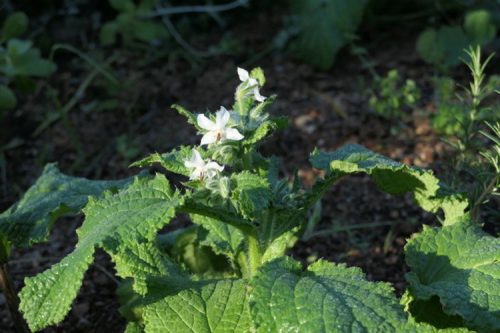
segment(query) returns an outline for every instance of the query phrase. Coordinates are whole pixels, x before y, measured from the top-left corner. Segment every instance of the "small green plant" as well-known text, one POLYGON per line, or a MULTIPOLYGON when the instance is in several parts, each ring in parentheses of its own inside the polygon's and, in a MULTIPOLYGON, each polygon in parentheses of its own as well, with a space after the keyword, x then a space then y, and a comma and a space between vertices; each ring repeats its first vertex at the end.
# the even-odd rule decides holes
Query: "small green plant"
POLYGON ((464 19, 463 26, 444 26, 437 28, 428 28, 421 33, 416 43, 417 50, 423 60, 434 65, 439 69, 444 70, 459 64, 461 59, 464 55, 464 51, 469 45, 476 46, 483 46, 491 42, 496 37, 496 30, 491 13, 483 9, 467 12, 464 19))
POLYGON ((142 17, 150 13, 158 1, 156 0, 141 0, 137 3, 132 0, 109 0, 109 4, 120 14, 112 21, 105 23, 102 27, 100 33, 100 40, 103 45, 114 45, 119 35, 125 44, 129 44, 135 40, 150 43, 156 40, 164 39, 169 36, 168 32, 162 24, 142 17))
POLYGON ((460 94, 456 91, 454 81, 447 78, 442 78, 437 81, 437 113, 432 122, 434 129, 446 136, 447 141, 453 149, 453 159, 449 166, 450 170, 447 181, 455 191, 466 193, 471 204, 471 215, 473 219, 479 219, 480 207, 489 196, 494 193, 498 178, 498 165, 493 157, 496 148, 490 151, 484 139, 489 137, 495 146, 497 142, 495 135, 497 129, 496 125, 489 125, 492 134, 483 131, 484 124, 490 122, 494 124, 498 123, 498 105, 489 105, 485 103, 486 99, 494 94, 497 83, 497 77, 492 77, 487 83, 485 69, 493 55, 482 61, 480 47, 466 50, 469 59, 464 61, 470 70, 472 76, 472 80, 469 86, 464 88, 464 92, 460 94))
POLYGON ((380 79, 376 79, 374 83, 374 92, 369 101, 370 107, 374 109, 377 114, 388 119, 402 119, 405 115, 405 111, 415 106, 420 98, 420 92, 414 80, 408 79, 403 83, 397 70, 394 69, 389 71, 386 77, 380 79))
POLYGON ((286 126, 286 119, 273 117, 266 111, 276 97, 265 97, 259 92, 265 81, 263 71, 257 68, 249 72, 238 70, 241 81, 236 90, 232 111, 222 107, 214 114, 194 114, 179 106, 173 107, 202 134, 200 145, 179 147, 167 153, 155 153, 133 164, 136 168, 159 164, 166 170, 184 177, 183 185, 173 186, 163 174, 135 176, 132 182, 104 183, 73 178, 55 173, 51 165, 34 187, 27 192, 21 201, 0 216, 0 234, 13 245, 26 245, 45 238, 56 217, 65 212, 82 209, 86 219, 77 231, 78 242, 73 252, 44 272, 26 279, 20 294, 20 309, 31 330, 36 331, 61 322, 70 309, 97 247, 104 249, 116 265, 116 272, 123 282, 119 290, 122 314, 128 319, 127 332, 260 332, 435 332, 444 327, 450 332, 467 332, 467 327, 490 333, 500 329, 499 311, 500 307, 499 240, 481 231, 465 211, 468 203, 459 196, 443 192, 439 181, 432 172, 410 167, 387 158, 358 145, 347 145, 334 152, 313 151, 310 163, 325 174, 311 189, 304 188, 299 181, 279 177, 280 163, 277 157, 265 157, 259 153, 259 145, 276 130, 286 126), (388 283, 368 281, 360 269, 318 260, 305 269, 285 253, 309 227, 308 214, 328 189, 344 177, 356 173, 369 174, 381 190, 394 195, 410 192, 421 209, 434 213, 443 213, 442 227, 428 227, 412 237, 405 249, 407 263, 411 270, 408 276, 409 287, 401 304, 388 283), (191 226, 168 233, 159 231, 178 214, 185 214, 194 222, 191 226), (446 325, 427 321, 429 313, 450 319, 446 325), (436 298, 441 301, 437 307, 426 306, 436 298), (119 189, 101 193, 110 184, 119 189))
POLYGON ((31 41, 18 39, 28 29, 28 18, 23 12, 16 12, 9 16, 5 21, 2 28, 0 38, 0 73, 5 76, 5 80, 0 85, 0 118, 3 111, 13 109, 17 104, 17 99, 15 94, 8 85, 15 84, 26 86, 30 77, 44 77, 48 76, 54 72, 56 68, 54 63, 41 57, 40 52, 37 48, 34 48, 31 41))

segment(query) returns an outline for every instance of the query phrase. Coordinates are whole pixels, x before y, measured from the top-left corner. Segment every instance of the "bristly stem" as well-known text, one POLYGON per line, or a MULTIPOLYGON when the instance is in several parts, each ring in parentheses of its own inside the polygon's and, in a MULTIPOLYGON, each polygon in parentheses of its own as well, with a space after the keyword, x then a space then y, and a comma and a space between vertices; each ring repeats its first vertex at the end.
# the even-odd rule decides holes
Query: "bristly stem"
POLYGON ((246 272, 247 278, 251 278, 257 271, 261 264, 262 255, 258 237, 256 233, 252 232, 245 235, 247 246, 247 263, 248 263, 247 267, 248 271, 246 272))
POLYGON ((0 288, 4 294, 6 299, 6 302, 14 324, 16 332, 21 333, 27 333, 30 332, 24 319, 19 311, 19 299, 16 293, 9 274, 6 263, 0 263, 0 288))

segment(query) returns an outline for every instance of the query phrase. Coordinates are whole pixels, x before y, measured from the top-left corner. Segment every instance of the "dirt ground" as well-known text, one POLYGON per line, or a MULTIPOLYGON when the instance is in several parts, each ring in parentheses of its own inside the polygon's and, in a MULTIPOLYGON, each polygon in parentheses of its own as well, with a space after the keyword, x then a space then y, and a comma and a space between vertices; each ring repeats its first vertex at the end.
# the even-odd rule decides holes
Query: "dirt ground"
MULTIPOLYGON (((230 106, 237 83, 236 67, 246 60, 220 55, 204 63, 201 69, 193 72, 183 59, 154 62, 142 68, 136 65, 136 55, 123 53, 113 65, 120 80, 130 80, 130 86, 115 96, 119 104, 110 110, 87 112, 78 106, 68 114, 79 139, 84 155, 77 153, 67 127, 61 122, 55 123, 36 137, 31 136, 47 108, 44 102, 43 89, 26 99, 9 123, 2 124, 2 132, 8 137, 14 134, 24 141, 23 145, 7 152, 7 189, 0 202, 0 211, 7 207, 37 178, 45 162, 56 161, 64 172, 91 178, 118 178, 138 172, 126 166, 132 161, 155 151, 165 152, 180 144, 194 144, 199 139, 193 130, 169 106, 176 102, 195 112, 215 110, 221 105, 230 106), (115 138, 125 134, 136 151, 129 157, 116 150, 115 138)), ((289 116, 291 126, 265 143, 261 150, 267 155, 275 154, 284 160, 284 175, 291 175, 297 167, 304 183, 311 183, 315 175, 308 162, 309 153, 316 147, 326 150, 332 150, 346 143, 358 143, 405 163, 438 169, 447 148, 432 132, 424 111, 412 113, 404 124, 392 124, 374 114, 368 107, 366 90, 372 78, 357 59, 345 52, 341 53, 333 70, 319 72, 280 52, 272 52, 247 67, 262 66, 268 80, 262 91, 264 95, 277 94, 279 98, 271 110, 272 114, 289 116)), ((416 207, 409 196, 393 197, 383 194, 366 176, 353 176, 343 180, 323 198, 323 215, 318 228, 325 229, 335 226, 345 228, 301 242, 289 254, 305 262, 317 257, 361 267, 371 281, 390 281, 399 295, 405 288, 404 274, 408 270, 404 263, 403 248, 411 234, 421 229, 421 223, 435 224, 435 218, 416 207), (360 224, 364 225, 357 229, 351 227, 360 224)), ((119 305, 115 295, 116 283, 113 266, 107 254, 98 250, 95 262, 87 273, 78 297, 64 322, 43 332, 122 332, 125 324, 118 311, 119 305)), ((17 288, 22 287, 24 277, 43 271, 72 250, 76 242, 75 229, 83 222, 81 217, 61 219, 55 226, 50 242, 37 245, 33 248, 13 251, 9 267, 17 288)), ((393 40, 370 51, 370 55, 380 73, 396 67, 403 76, 416 80, 424 96, 419 106, 421 110, 432 110, 430 84, 432 69, 419 60, 414 50, 414 33, 400 30, 393 40)), ((68 100, 86 74, 83 70, 75 71, 70 59, 51 80, 50 84, 59 89, 61 100, 68 100)), ((250 33, 244 22, 234 30, 238 36, 252 45, 264 45, 266 34, 250 33)), ((0 332, 12 331, 4 299, 0 295, 0 332)), ((104 95, 99 85, 90 88, 79 105, 88 105, 104 95)), ((279 20, 259 16, 258 29, 274 31, 279 28, 279 20)))

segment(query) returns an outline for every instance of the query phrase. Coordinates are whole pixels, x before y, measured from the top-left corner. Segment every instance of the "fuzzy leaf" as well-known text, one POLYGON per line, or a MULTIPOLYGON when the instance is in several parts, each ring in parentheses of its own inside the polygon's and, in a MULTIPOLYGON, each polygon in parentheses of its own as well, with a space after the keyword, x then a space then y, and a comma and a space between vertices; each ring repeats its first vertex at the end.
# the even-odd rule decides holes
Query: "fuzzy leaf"
POLYGON ((231 181, 235 183, 235 185, 232 191, 231 199, 240 212, 246 218, 252 217, 259 213, 268 206, 271 195, 270 186, 266 178, 246 171, 240 173, 231 175, 231 181))
POLYGON ((262 266, 251 282, 252 289, 250 304, 252 318, 258 332, 402 332, 407 325, 407 317, 389 285, 384 283, 376 283, 367 281, 359 268, 348 268, 344 265, 336 265, 323 261, 319 261, 309 266, 308 271, 302 272, 300 263, 286 257, 268 263, 262 266))
POLYGON ((248 297, 246 285, 243 280, 224 279, 212 281, 191 282, 189 286, 174 292, 167 292, 165 296, 145 306, 144 313, 145 330, 150 333, 158 332, 163 333, 208 333, 251 332, 251 322, 248 307, 248 297))
POLYGON ((312 164, 315 168, 326 170, 329 174, 327 178, 337 179, 345 175, 362 172, 369 174, 380 189, 391 194, 402 194, 408 192, 412 192, 417 203, 426 211, 435 212, 441 208, 445 214, 445 224, 454 224, 463 214, 468 204, 466 200, 454 195, 445 195, 440 193, 439 179, 434 176, 432 172, 410 167, 373 152, 361 146, 353 144, 348 144, 333 152, 329 153, 314 151, 310 159, 312 164))
POLYGON ((77 213, 87 202, 89 196, 100 196, 105 190, 122 188, 130 184, 131 179, 115 181, 96 181, 83 178, 68 176, 60 172, 55 164, 48 164, 34 185, 26 191, 21 200, 0 215, 0 232, 6 235, 12 244, 19 247, 25 247, 38 242, 45 241, 54 222, 62 215, 77 213))
MULTIPOLYGON (((167 170, 172 172, 186 176, 189 176, 191 172, 189 169, 184 166, 184 161, 190 159, 192 154, 192 147, 188 146, 181 146, 181 147, 172 151, 168 153, 161 154, 155 153, 139 161, 133 163, 131 166, 138 167, 143 167, 150 166, 156 163, 158 163, 167 170)), ((198 150, 204 158, 204 150, 198 150)))
POLYGON ((219 220, 196 214, 189 215, 193 222, 199 225, 208 231, 208 233, 202 243, 202 245, 206 245, 211 247, 215 253, 224 255, 233 261, 236 259, 236 255, 243 241, 243 233, 235 227, 219 220))
POLYGON ((63 320, 70 308, 72 302, 81 286, 83 275, 91 261, 96 246, 102 247, 110 253, 116 253, 124 244, 128 244, 132 249, 134 243, 140 240, 150 241, 154 239, 158 230, 170 221, 175 213, 175 208, 183 202, 178 193, 171 190, 168 182, 164 176, 158 175, 154 179, 138 178, 126 189, 114 195, 108 192, 103 199, 91 199, 84 210, 86 218, 83 224, 77 232, 79 239, 75 249, 60 262, 48 270, 33 277, 25 279, 25 286, 20 293, 21 302, 20 308, 31 329, 35 331, 63 320))
POLYGON ((134 279, 133 290, 144 296, 147 292, 147 284, 149 278, 156 277, 162 277, 166 276, 177 277, 181 276, 182 274, 175 264, 168 260, 162 252, 160 252, 155 243, 151 242, 137 240, 133 242, 126 242, 120 245, 111 255, 112 258, 116 265, 117 274, 123 278, 129 277, 134 279))
POLYGON ((251 146, 262 140, 277 130, 285 128, 289 125, 286 118, 275 118, 266 120, 248 136, 245 136, 243 143, 245 145, 251 146))
POLYGON ((433 296, 437 296, 445 313, 449 315, 457 315, 463 318, 465 322, 473 328, 483 332, 500 332, 500 240, 486 234, 475 224, 465 218, 452 225, 439 228, 432 228, 424 226, 424 231, 410 240, 405 248, 406 260, 412 271, 407 276, 412 296, 419 300, 430 300, 433 296))

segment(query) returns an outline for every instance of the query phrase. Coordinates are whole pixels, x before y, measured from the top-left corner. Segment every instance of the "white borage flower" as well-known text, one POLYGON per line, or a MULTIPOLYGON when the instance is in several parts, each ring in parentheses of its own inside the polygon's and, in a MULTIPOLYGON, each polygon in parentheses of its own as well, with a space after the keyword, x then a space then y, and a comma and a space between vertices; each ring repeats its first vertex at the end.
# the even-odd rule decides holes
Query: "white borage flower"
POLYGON ((215 162, 210 160, 203 160, 199 152, 195 149, 193 149, 191 158, 187 160, 184 160, 184 166, 189 169, 191 169, 190 180, 200 180, 211 179, 224 170, 224 166, 222 166, 215 162))
POLYGON ((220 110, 216 112, 215 122, 211 120, 202 114, 198 114, 197 119, 197 125, 207 132, 203 136, 201 140, 201 145, 206 145, 214 143, 218 143, 230 140, 238 141, 243 139, 244 137, 237 129, 228 127, 228 123, 231 116, 229 111, 225 108, 221 106, 220 110))
POLYGON ((258 81, 254 78, 250 77, 249 72, 246 70, 239 67, 238 66, 237 71, 240 81, 247 84, 247 87, 252 88, 253 88, 252 91, 254 95, 255 100, 259 102, 263 102, 266 98, 260 94, 258 81))

